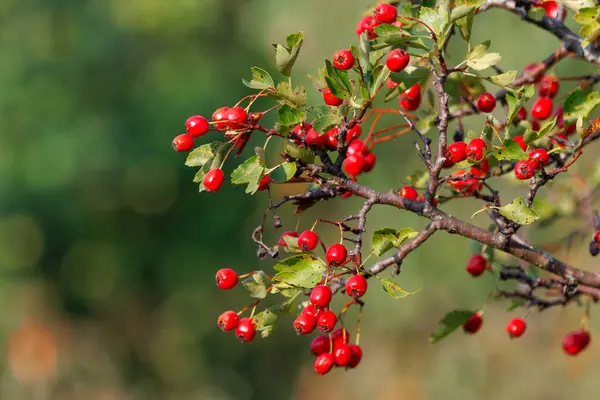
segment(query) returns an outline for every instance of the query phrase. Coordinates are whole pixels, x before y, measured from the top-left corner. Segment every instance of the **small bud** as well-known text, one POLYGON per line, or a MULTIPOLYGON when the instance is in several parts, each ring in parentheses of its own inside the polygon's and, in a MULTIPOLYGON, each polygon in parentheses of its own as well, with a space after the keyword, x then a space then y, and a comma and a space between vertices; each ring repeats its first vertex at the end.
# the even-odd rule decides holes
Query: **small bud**
POLYGON ((282 226, 281 220, 279 216, 275 215, 273 218, 273 224, 275 229, 281 228, 282 226))

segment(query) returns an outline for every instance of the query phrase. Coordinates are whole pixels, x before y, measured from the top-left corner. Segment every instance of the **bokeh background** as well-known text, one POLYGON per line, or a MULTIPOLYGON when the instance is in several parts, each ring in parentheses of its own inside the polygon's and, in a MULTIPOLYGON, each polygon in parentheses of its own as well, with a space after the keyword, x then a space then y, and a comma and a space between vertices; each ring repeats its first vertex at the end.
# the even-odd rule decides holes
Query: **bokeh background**
MULTIPOLYGON (((266 193, 246 197, 242 188, 227 185, 217 194, 197 194, 192 170, 183 166, 184 155, 173 152, 169 144, 190 114, 210 115, 217 107, 233 104, 250 91, 240 83, 254 64, 273 72, 271 43, 281 42, 288 33, 303 29, 306 39, 296 70, 296 80, 309 85, 304 77, 338 49, 355 42, 354 27, 367 2, 363 0, 169 0, 1 0, 0 5, 0 339, 0 399, 200 399, 204 400, 297 399, 537 399, 594 398, 597 388, 599 346, 594 344, 577 358, 567 358, 559 347, 564 334, 578 327, 583 311, 577 307, 530 313, 528 334, 516 341, 509 340, 503 327, 513 315, 523 316, 525 311, 505 312, 504 305, 488 305, 483 330, 472 338, 458 332, 437 345, 429 345, 428 336, 444 313, 454 308, 482 308, 494 283, 490 276, 475 281, 462 271, 470 251, 468 241, 441 232, 407 260, 397 281, 407 291, 422 291, 406 299, 394 300, 373 284, 367 299, 360 340, 365 354, 360 368, 345 373, 337 370, 323 378, 313 374, 308 338, 296 338, 289 316, 271 338, 244 345, 216 328, 216 317, 224 310, 241 308, 250 301, 242 288, 224 294, 214 287, 214 271, 225 266, 241 271, 271 268, 273 261, 257 261, 250 235, 266 207, 266 193)), ((517 69, 548 56, 558 45, 557 40, 499 9, 480 15, 475 24, 474 42, 492 37, 492 49, 503 54, 502 69, 517 69)), ((407 174, 420 167, 408 137, 377 151, 379 165, 364 181, 383 191, 404 185, 407 174)), ((356 211, 362 202, 354 198, 319 205, 300 220, 300 228, 309 228, 316 216, 335 219, 356 211)), ((391 209, 375 209, 369 221, 369 230, 384 226, 422 228, 423 220, 391 209)), ((586 227, 586 222, 572 219, 547 230, 527 232, 531 240, 558 238, 573 226, 586 227)), ((582 246, 557 254, 586 269, 598 269, 582 246)), ((566 60, 555 70, 559 74, 575 75, 594 71, 579 61, 566 60)), ((467 200, 443 208, 466 218, 480 206, 467 200)), ((562 177, 555 185, 576 194, 585 189, 562 177)), ((285 228, 293 229, 297 221, 288 207, 281 212, 285 228)), ((579 171, 590 174, 595 150, 589 151, 579 171)), ((450 62, 460 62, 465 46, 456 41, 450 62)), ((335 240, 336 229, 324 226, 319 232, 326 240, 335 240)), ((302 189, 288 185, 273 191, 277 197, 302 189)), ((523 192, 523 186, 508 184, 506 197, 523 192)), ((310 88, 309 99, 320 102, 318 93, 310 88)), ((280 233, 267 232, 268 241, 274 242, 280 233)), ((591 319, 591 331, 598 332, 598 321, 591 319)), ((478 130, 480 121, 474 118, 471 127, 478 130)), ((485 217, 474 221, 485 225, 485 217)))

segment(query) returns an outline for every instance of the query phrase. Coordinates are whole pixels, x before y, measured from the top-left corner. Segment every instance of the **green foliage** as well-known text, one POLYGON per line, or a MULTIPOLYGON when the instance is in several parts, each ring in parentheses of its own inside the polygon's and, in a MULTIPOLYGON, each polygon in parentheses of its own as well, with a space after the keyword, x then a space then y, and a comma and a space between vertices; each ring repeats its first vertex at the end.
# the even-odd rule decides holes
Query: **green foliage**
POLYGON ((249 81, 242 79, 243 82, 247 87, 255 89, 260 89, 260 90, 274 87, 274 82, 272 78, 268 72, 258 67, 252 67, 251 69, 252 75, 252 79, 249 81))
POLYGON ((596 91, 586 92, 582 89, 578 88, 569 95, 564 104, 564 120, 565 124, 575 123, 579 117, 586 118, 600 105, 600 92, 596 91))
POLYGON ((415 237, 419 233, 409 227, 398 230, 390 228, 379 229, 373 233, 372 242, 372 251, 376 256, 380 256, 393 248, 401 245, 406 241, 415 237))
MULTIPOLYGON (((594 5, 593 0, 587 1, 577 1, 577 3, 587 2, 588 7, 579 8, 573 19, 582 26, 579 33, 584 39, 582 42, 582 47, 586 47, 592 42, 600 36, 600 6, 594 5)), ((575 0, 570 2, 575 3, 575 0)))
POLYGON ((279 290, 287 288, 312 288, 320 281, 325 270, 325 265, 319 258, 306 254, 302 254, 289 257, 281 261, 274 266, 275 271, 279 272, 271 279, 279 290))
POLYGON ((396 299, 399 299, 407 297, 417 293, 418 291, 412 293, 404 290, 396 283, 389 279, 385 278, 379 278, 382 285, 383 290, 392 297, 396 299))
POLYGON ((469 319, 476 313, 470 310, 455 310, 446 314, 440 321, 435 331, 431 334, 430 339, 430 343, 436 343, 444 338, 459 328, 469 319))
POLYGON ((536 221, 539 217, 537 213, 532 209, 527 207, 523 198, 517 196, 511 203, 497 209, 500 213, 500 214, 509 219, 522 225, 528 225, 536 221))
POLYGON ((277 69, 284 75, 289 77, 291 75, 291 71, 296 61, 303 43, 303 32, 297 32, 286 37, 286 45, 284 46, 280 44, 274 44, 275 50, 275 61, 277 69))
POLYGON ((493 154, 498 160, 506 160, 515 161, 524 160, 528 158, 528 154, 524 151, 522 149, 518 143, 512 139, 505 139, 503 145, 504 143, 504 148, 494 149, 493 154))
POLYGON ((231 174, 231 180, 232 184, 237 185, 247 184, 246 193, 253 194, 257 191, 260 181, 264 175, 265 168, 259 161, 259 157, 255 155, 249 158, 237 167, 231 174))
POLYGON ((266 274, 262 271, 258 271, 253 274, 245 279, 241 281, 242 286, 247 289, 251 297, 256 298, 262 299, 266 297, 268 293, 267 289, 270 284, 270 282, 266 274))

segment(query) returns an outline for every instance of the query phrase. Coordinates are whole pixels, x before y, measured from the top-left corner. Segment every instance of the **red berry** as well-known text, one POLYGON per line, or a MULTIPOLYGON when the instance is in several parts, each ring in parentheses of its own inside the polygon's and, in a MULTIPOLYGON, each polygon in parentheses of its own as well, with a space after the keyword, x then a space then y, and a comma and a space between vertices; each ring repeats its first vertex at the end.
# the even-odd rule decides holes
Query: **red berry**
POLYGON ((345 286, 346 292, 349 296, 354 298, 358 298, 362 297, 365 293, 367 289, 367 281, 365 277, 361 275, 354 275, 347 280, 345 286))
POLYGON ((376 162, 376 156, 371 151, 364 156, 364 159, 363 172, 367 173, 371 171, 373 169, 376 162))
POLYGON ((219 316, 218 321, 218 325, 221 330, 226 331, 230 331, 236 329, 238 325, 239 321, 238 314, 233 311, 226 311, 219 316))
POLYGON ((476 313, 468 319, 463 325, 463 330, 468 333, 473 334, 475 334, 481 327, 483 320, 480 314, 476 313))
POLYGON ((585 349, 589 345, 590 339, 590 335, 588 331, 582 329, 582 330, 572 332, 567 335, 563 341, 562 345, 565 352, 571 355, 576 355, 585 349))
POLYGON ((218 122, 214 124, 216 128, 220 130, 224 130, 228 129, 228 125, 227 120, 228 122, 227 114, 230 108, 226 107, 221 107, 214 112, 212 116, 212 122, 218 122))
POLYGON ((310 303, 319 308, 324 308, 328 307, 331 301, 332 297, 332 293, 331 289, 327 286, 323 285, 318 285, 313 288, 309 297, 310 303))
POLYGON ((217 271, 216 276, 216 283, 218 288, 224 290, 228 290, 233 288, 237 285, 238 279, 237 273, 233 270, 229 268, 224 268, 217 271))
POLYGON ((548 165, 550 159, 547 150, 542 148, 532 150, 529 154, 529 160, 532 166, 536 169, 540 169, 544 166, 548 165))
POLYGON ((399 72, 405 69, 408 65, 410 61, 410 56, 408 52, 403 49, 393 49, 388 55, 386 59, 386 65, 390 71, 395 72, 399 72))
POLYGON ((521 107, 518 112, 517 114, 518 118, 522 120, 526 120, 527 118, 527 109, 526 111, 525 107, 521 107))
POLYGON ((259 183, 258 190, 259 191, 263 191, 267 189, 269 185, 270 181, 270 175, 268 174, 264 176, 259 183))
POLYGON ((466 268, 467 272, 474 277, 477 277, 484 273, 487 268, 487 262, 483 255, 479 254, 474 254, 476 255, 472 255, 468 261, 466 268))
POLYGON ((314 316, 317 320, 317 322, 319 318, 323 311, 322 309, 318 308, 313 304, 309 304, 300 312, 314 316))
POLYGON ((357 345, 350 345, 350 347, 352 351, 352 356, 350 361, 347 365, 348 368, 355 368, 360 362, 362 358, 362 349, 357 345))
POLYGON ((357 36, 360 36, 364 31, 368 32, 368 38, 371 40, 375 39, 377 36, 375 32, 374 33, 374 28, 378 23, 375 17, 369 15, 361 18, 358 23, 355 31, 357 36))
POLYGON ((363 141, 359 139, 354 139, 350 144, 348 147, 347 152, 348 155, 358 155, 363 156, 368 152, 368 148, 367 147, 363 141))
POLYGON ((334 345, 334 347, 340 344, 340 343, 347 344, 348 344, 350 339, 350 335, 348 331, 344 328, 339 327, 341 328, 336 328, 331 334, 332 341, 334 345))
POLYGON ((305 139, 307 144, 311 146, 315 146, 319 148, 321 148, 325 146, 327 142, 327 136, 325 135, 320 135, 319 132, 315 131, 314 129, 310 129, 307 133, 305 139))
POLYGON ((538 87, 538 91, 539 95, 545 97, 554 98, 558 92, 560 86, 559 81, 556 77, 552 76, 545 76, 540 82, 538 87))
POLYGON ((347 131, 346 136, 346 143, 350 143, 353 139, 360 137, 362 130, 361 126, 358 123, 351 128, 347 131))
POLYGON ((514 172, 516 177, 521 180, 526 180, 531 178, 534 174, 535 169, 534 165, 527 160, 522 160, 517 162, 514 168, 514 172))
POLYGON ((284 237, 289 237, 296 238, 298 237, 298 233, 295 231, 285 231, 281 236, 278 242, 278 246, 282 247, 286 247, 287 246, 285 240, 284 242, 284 237))
POLYGON ((526 329, 526 324, 524 320, 520 318, 514 318, 507 324, 506 329, 508 333, 511 338, 516 338, 521 337, 524 333, 526 329))
POLYGON ((531 129, 536 132, 540 130, 541 126, 539 121, 537 120, 532 120, 531 123, 531 129))
POLYGON ((466 154, 468 159, 472 161, 481 161, 484 157, 486 153, 487 147, 486 143, 483 139, 479 138, 475 138, 470 141, 466 148, 466 154))
POLYGON ((317 324, 320 331, 325 333, 327 332, 331 332, 334 328, 337 322, 337 318, 336 314, 332 311, 328 310, 323 312, 318 319, 317 324))
POLYGON ((379 23, 386 23, 390 24, 396 21, 398 13, 396 7, 386 3, 381 3, 375 8, 374 13, 375 17, 379 23))
MULTIPOLYGON (((425 200, 425 198, 423 194, 417 198, 418 203, 419 202, 424 202, 425 200)), ((436 207, 438 204, 437 198, 434 198, 432 202, 432 205, 436 207)))
POLYGON ((364 165, 364 157, 359 154, 349 154, 343 163, 343 169, 350 175, 355 177, 361 173, 364 165))
POLYGON ((338 344, 334 349, 335 363, 339 366, 347 366, 350 362, 352 358, 353 352, 351 346, 344 344, 338 344))
POLYGON ((337 127, 335 127, 326 132, 327 143, 326 143, 329 148, 333 150, 337 149, 338 143, 338 139, 337 139, 339 131, 337 127))
POLYGON ((401 84, 394 82, 391 78, 387 78, 389 79, 386 82, 386 87, 388 91, 392 90, 400 85, 401 84))
POLYGON ((473 177, 473 175, 462 169, 458 169, 460 170, 453 171, 447 181, 451 188, 458 191, 466 194, 470 194, 475 191, 480 190, 483 184, 477 178, 473 177))
POLYGON ((246 123, 248 115, 246 111, 242 108, 236 106, 228 110, 226 115, 229 122, 229 129, 240 129, 244 128, 244 124, 246 123))
POLYGON ((217 192, 223 184, 224 180, 224 175, 223 171, 219 168, 215 168, 207 172, 203 179, 203 184, 208 192, 217 192))
POLYGON ((420 94, 421 87, 419 82, 411 87, 401 94, 399 99, 399 103, 401 107, 408 111, 413 111, 417 109, 420 105, 421 101, 421 92, 420 94))
POLYGON ((404 198, 412 200, 416 200, 418 196, 418 194, 416 190, 411 186, 405 186, 403 187, 402 187, 399 193, 402 198, 404 198))
POLYGON ((202 116, 192 116, 187 119, 185 125, 188 133, 193 137, 199 137, 204 135, 208 132, 209 128, 209 124, 207 119, 202 116))
POLYGON ((316 248, 319 241, 319 237, 315 232, 310 230, 305 230, 298 238, 298 246, 304 251, 311 251, 316 248))
POLYGON ((455 142, 449 145, 448 144, 446 155, 446 162, 444 163, 444 167, 448 168, 450 167, 446 167, 447 163, 455 164, 464 161, 466 158, 466 150, 467 146, 465 142, 459 141, 460 142, 455 142))
POLYGON ((256 333, 254 323, 251 318, 243 318, 239 320, 239 322, 236 331, 236 337, 242 342, 248 342, 252 341, 256 333))
POLYGON ((513 138, 514 141, 517 142, 523 151, 526 151, 527 147, 528 147, 526 143, 525 144, 524 136, 520 135, 513 138))
POLYGON ((194 141, 190 134, 184 133, 186 134, 181 134, 175 137, 172 142, 172 145, 175 150, 179 152, 182 152, 191 150, 194 146, 194 141))
POLYGON ((547 17, 554 19, 563 20, 564 20, 566 12, 564 11, 561 12, 561 9, 558 3, 554 1, 545 1, 539 6, 543 8, 544 8, 547 17))
POLYGON ((329 352, 331 347, 330 340, 327 336, 323 335, 319 335, 314 338, 311 343, 311 350, 314 355, 317 356, 324 353, 329 352))
POLYGON ((595 242, 600 243, 600 231, 597 231, 594 236, 593 239, 595 242))
POLYGON ((328 373, 333 367, 335 363, 335 356, 331 353, 324 353, 317 356, 317 357, 314 363, 314 370, 320 375, 324 375, 328 373))
POLYGON ((332 94, 331 90, 327 87, 323 89, 323 95, 324 101, 327 105, 332 106, 338 106, 342 104, 343 100, 338 98, 332 94))
POLYGON ((334 244, 327 249, 326 254, 326 260, 329 265, 337 266, 342 265, 345 261, 347 257, 347 251, 344 245, 340 244, 334 244))
POLYGON ((333 57, 333 66, 340 70, 348 70, 352 68, 354 64, 355 60, 353 55, 351 51, 346 49, 344 49, 336 52, 333 57))
POLYGON ((477 106, 478 110, 485 113, 489 113, 493 111, 496 105, 496 100, 493 94, 489 93, 484 93, 479 96, 477 103, 477 106))
POLYGON ((552 100, 548 97, 539 97, 534 103, 532 107, 531 112, 532 117, 541 120, 545 120, 550 116, 552 112, 553 104, 552 100))
POLYGON ((317 321, 316 317, 310 314, 306 313, 301 313, 295 320, 293 325, 298 335, 305 335, 311 333, 315 329, 317 325, 317 321))

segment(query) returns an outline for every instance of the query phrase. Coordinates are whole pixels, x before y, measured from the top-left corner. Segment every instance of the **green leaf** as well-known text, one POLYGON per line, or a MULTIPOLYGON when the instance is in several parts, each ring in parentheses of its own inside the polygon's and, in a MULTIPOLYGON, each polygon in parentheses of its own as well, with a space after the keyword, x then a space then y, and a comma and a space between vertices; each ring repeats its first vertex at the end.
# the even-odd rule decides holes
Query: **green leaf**
POLYGON ((349 80, 348 73, 347 71, 342 71, 335 68, 333 66, 329 60, 325 60, 325 65, 327 74, 325 77, 327 84, 333 95, 341 99, 345 98, 350 97, 353 90, 353 88, 349 80))
POLYGON ((312 164, 314 162, 315 156, 311 149, 307 148, 301 148, 294 144, 286 140, 284 147, 285 152, 295 159, 299 159, 308 164, 312 164))
POLYGON ((277 69, 284 75, 289 77, 291 74, 291 70, 297 59, 298 55, 303 43, 303 32, 297 32, 286 37, 286 46, 280 45, 281 44, 274 45, 276 53, 275 55, 276 65, 277 69))
POLYGON ((594 0, 564 0, 568 7, 570 5, 574 5, 578 8, 575 8, 576 14, 573 18, 578 23, 582 25, 579 34, 585 38, 580 45, 584 48, 600 36, 600 6, 594 4, 594 0))
POLYGON ((373 253, 377 256, 380 256, 392 248, 399 246, 407 240, 414 238, 418 233, 418 232, 409 227, 398 230, 390 228, 385 228, 378 230, 373 233, 372 242, 373 253))
POLYGON ((285 245, 284 250, 289 253, 303 253, 302 249, 298 246, 298 237, 284 236, 282 238, 285 243, 285 245))
POLYGON ((300 107, 305 105, 307 100, 307 95, 305 87, 301 85, 296 85, 295 89, 292 89, 289 83, 284 81, 285 82, 280 82, 277 86, 277 96, 280 100, 278 101, 282 104, 286 104, 296 108, 300 107))
POLYGON ((244 79, 242 79, 243 83, 249 88, 262 90, 263 89, 270 88, 274 87, 274 82, 272 78, 268 72, 256 66, 251 68, 252 76, 252 81, 247 81, 244 79))
POLYGON ((368 37, 368 32, 364 32, 360 35, 359 42, 359 50, 360 58, 359 62, 362 67, 365 80, 369 76, 371 69, 370 57, 371 47, 370 41, 368 37))
POLYGON ((215 156, 226 143, 224 142, 215 141, 211 143, 199 146, 189 153, 187 158, 185 164, 190 167, 195 167, 202 166, 213 160, 215 156))
POLYGON ((313 288, 321 279, 326 269, 324 263, 314 256, 306 254, 295 255, 285 259, 276 264, 274 268, 278 273, 272 279, 276 284, 279 289, 292 287, 301 288, 313 288))
POLYGON ((473 23, 475 14, 475 10, 473 10, 468 13, 466 17, 456 21, 456 25, 458 26, 461 36, 466 42, 470 42, 473 23))
POLYGON ((469 97, 476 98, 481 94, 486 92, 485 86, 481 83, 481 79, 477 77, 469 75, 465 75, 461 73, 456 72, 450 74, 446 80, 444 86, 446 91, 450 96, 450 100, 451 104, 460 104, 460 97, 469 97))
POLYGON ((264 167, 260 164, 259 159, 255 154, 238 166, 231 174, 231 182, 236 185, 247 184, 246 193, 253 194, 258 190, 258 186, 264 174, 264 167))
POLYGON ((458 20, 468 16, 471 12, 475 10, 475 6, 465 5, 461 5, 457 7, 453 9, 452 8, 450 19, 452 23, 456 22, 458 20))
POLYGON ((473 316, 476 312, 469 310, 455 310, 446 314, 439 323, 435 331, 431 334, 430 339, 430 343, 435 343, 439 341, 447 336, 454 331, 462 326, 467 320, 473 316))
POLYGON ((468 60, 480 58, 484 56, 487 52, 490 46, 491 42, 487 40, 473 47, 464 60, 468 60))
POLYGON ((542 125, 537 133, 537 137, 538 139, 543 137, 547 134, 552 131, 552 130, 556 125, 557 121, 557 117, 556 116, 551 120, 547 121, 542 125))
POLYGON ((506 93, 506 98, 509 108, 506 126, 511 126, 512 122, 525 102, 532 98, 535 93, 535 85, 531 85, 524 90, 509 92, 506 93))
POLYGON ((516 77, 517 73, 516 71, 509 71, 498 75, 492 76, 488 78, 489 81, 501 87, 506 87, 512 83, 516 77))
POLYGON ((417 67, 411 65, 407 67, 402 71, 390 74, 390 78, 395 82, 400 84, 399 89, 403 91, 418 83, 422 84, 427 81, 430 71, 428 68, 419 66, 417 67))
POLYGON ((495 149, 493 152, 494 156, 499 160, 504 160, 517 161, 524 160, 528 158, 528 154, 524 151, 516 141, 512 139, 506 139, 504 142, 504 148, 500 149, 495 149))
POLYGON ((419 131, 423 134, 427 133, 435 126, 438 115, 436 111, 432 111, 426 114, 426 116, 419 119, 415 125, 419 131))
POLYGON ((338 108, 323 106, 324 107, 319 109, 315 108, 313 110, 316 118, 313 122, 313 129, 319 132, 323 133, 335 126, 338 126, 342 121, 342 116, 338 108))
POLYGON ((404 290, 396 283, 391 280, 383 277, 380 281, 382 285, 384 291, 394 298, 399 299, 404 298, 417 293, 419 291, 411 293, 404 290))
POLYGON ((381 70, 377 72, 376 77, 373 84, 371 88, 370 96, 374 96, 379 87, 384 84, 384 80, 385 81, 388 76, 389 78, 390 70, 386 67, 388 66, 384 66, 384 67, 380 69, 381 70))
POLYGON ((527 300, 523 299, 511 299, 511 302, 508 307, 507 305, 506 311, 513 311, 518 308, 519 308, 527 303, 527 300))
POLYGON ((255 325, 255 330, 261 333, 261 337, 265 338, 271 335, 275 328, 278 318, 277 311, 278 313, 278 306, 272 306, 257 314, 253 317, 253 321, 255 325))
POLYGON ((466 64, 470 67, 476 70, 483 70, 488 68, 497 64, 501 61, 502 57, 499 53, 488 53, 478 58, 474 58, 467 61, 466 64))
POLYGON ((285 162, 281 164, 268 171, 270 175, 271 180, 278 182, 287 182, 293 177, 296 172, 297 168, 296 163, 292 162, 285 162))
POLYGON ((295 126, 306 120, 306 113, 298 109, 288 105, 289 104, 285 104, 278 108, 279 124, 285 127, 290 127, 295 126))
POLYGON ((411 37, 410 33, 390 24, 382 24, 375 27, 374 30, 382 41, 387 44, 391 46, 401 46, 406 44, 406 43, 411 37))
POLYGON ((325 79, 326 72, 326 68, 324 67, 320 67, 322 68, 318 68, 318 74, 316 77, 312 75, 308 74, 307 76, 312 82, 314 88, 320 91, 326 87, 327 85, 325 79))
POLYGON ((267 289, 270 284, 270 282, 266 274, 262 271, 257 271, 252 275, 241 281, 241 284, 250 292, 250 296, 254 298, 264 298, 268 295, 267 289))
POLYGON ((419 14, 419 19, 430 27, 435 33, 438 37, 442 36, 444 30, 449 21, 448 22, 449 17, 446 9, 442 4, 438 4, 438 11, 428 7, 421 7, 419 14))
POLYGON ((537 213, 532 209, 527 207, 522 197, 516 197, 511 203, 497 209, 500 213, 500 214, 512 221, 516 222, 522 225, 528 225, 536 221, 539 217, 537 213))
POLYGON ((600 92, 594 91, 587 93, 582 89, 578 88, 569 95, 564 104, 564 121, 566 125, 576 122, 579 117, 587 119, 594 109, 600 105, 600 92))

